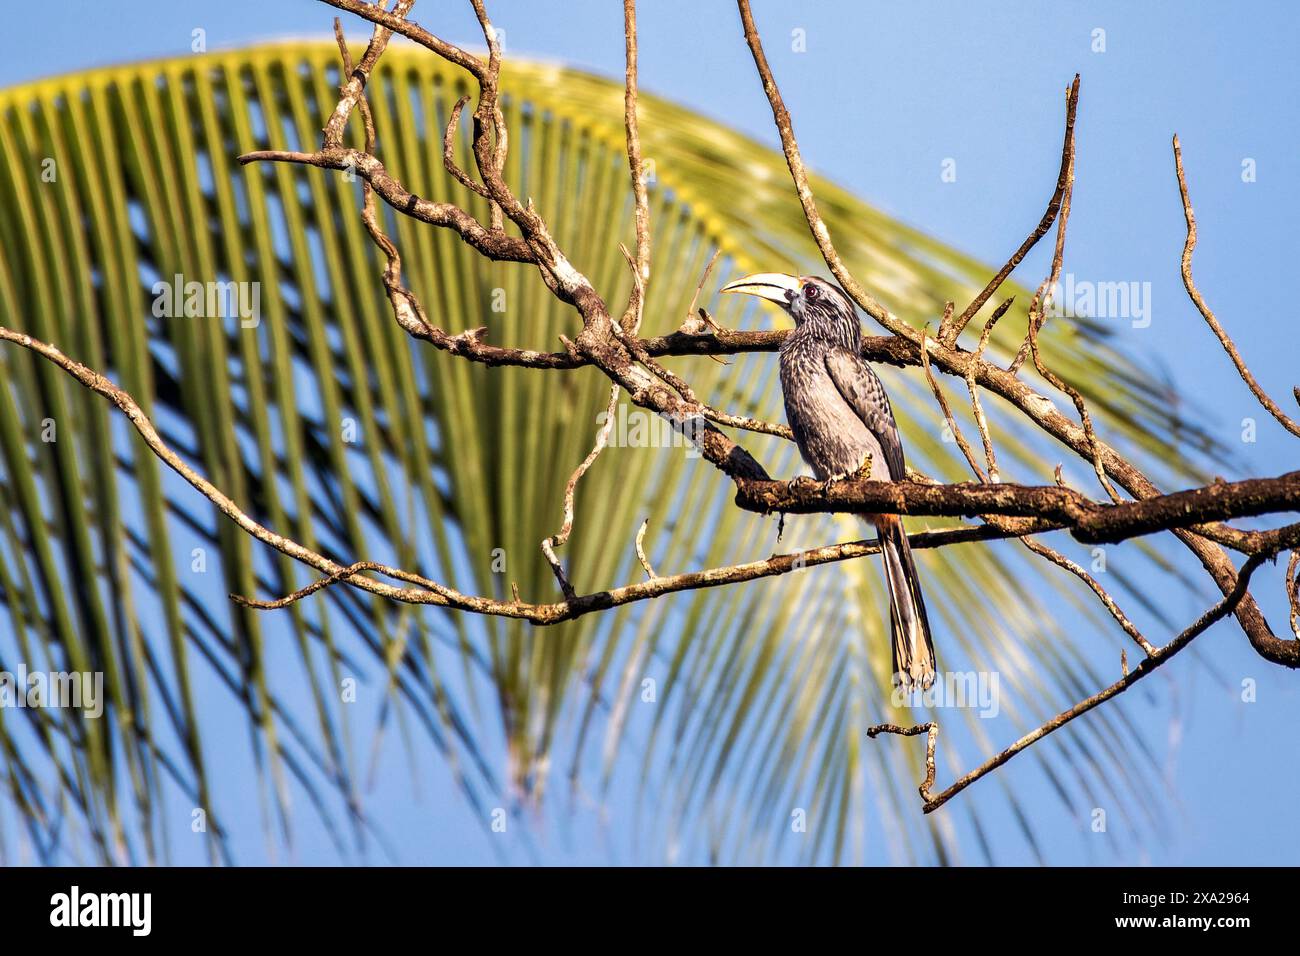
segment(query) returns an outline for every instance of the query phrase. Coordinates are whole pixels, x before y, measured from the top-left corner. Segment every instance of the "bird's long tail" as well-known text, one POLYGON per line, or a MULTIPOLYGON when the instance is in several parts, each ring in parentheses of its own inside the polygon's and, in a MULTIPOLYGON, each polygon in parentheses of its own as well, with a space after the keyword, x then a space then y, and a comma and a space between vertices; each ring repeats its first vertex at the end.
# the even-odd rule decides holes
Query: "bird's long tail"
POLYGON ((923 688, 930 687, 936 672, 934 649, 918 576, 902 521, 895 515, 879 516, 875 523, 881 543, 886 581, 890 599, 890 607, 894 672, 907 688, 918 685, 923 688))

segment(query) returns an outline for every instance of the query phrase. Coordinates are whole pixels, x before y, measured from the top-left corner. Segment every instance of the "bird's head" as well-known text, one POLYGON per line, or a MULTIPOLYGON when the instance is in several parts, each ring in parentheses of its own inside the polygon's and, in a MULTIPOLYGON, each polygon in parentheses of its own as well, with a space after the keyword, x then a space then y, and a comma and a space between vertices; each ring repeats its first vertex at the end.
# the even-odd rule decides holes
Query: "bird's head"
POLYGON ((812 276, 798 277, 780 273, 757 273, 743 277, 725 285, 720 291, 748 293, 775 303, 787 312, 799 328, 807 324, 830 335, 838 337, 847 334, 856 339, 860 328, 854 304, 837 285, 823 278, 812 276))

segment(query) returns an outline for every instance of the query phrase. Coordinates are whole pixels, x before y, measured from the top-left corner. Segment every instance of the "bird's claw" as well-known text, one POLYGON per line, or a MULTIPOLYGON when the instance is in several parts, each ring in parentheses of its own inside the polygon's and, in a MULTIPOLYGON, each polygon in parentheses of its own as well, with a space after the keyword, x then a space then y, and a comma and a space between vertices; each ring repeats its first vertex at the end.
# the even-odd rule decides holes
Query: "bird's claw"
POLYGON ((872 456, 869 452, 863 455, 863 459, 855 471, 830 475, 821 485, 821 491, 823 495, 827 494, 835 483, 851 479, 869 479, 872 465, 872 456))
POLYGON ((821 494, 827 495, 835 483, 848 479, 850 475, 843 473, 830 475, 821 485, 821 494))
POLYGON ((801 483, 806 483, 812 481, 807 475, 800 475, 786 482, 787 491, 792 494, 797 491, 801 483))

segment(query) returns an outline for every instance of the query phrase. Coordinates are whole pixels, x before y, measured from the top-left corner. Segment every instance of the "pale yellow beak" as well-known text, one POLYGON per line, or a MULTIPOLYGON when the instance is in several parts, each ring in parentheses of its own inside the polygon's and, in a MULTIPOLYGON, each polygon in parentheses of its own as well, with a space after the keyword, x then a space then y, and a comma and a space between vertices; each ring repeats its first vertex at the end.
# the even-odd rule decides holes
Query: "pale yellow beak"
POLYGON ((797 277, 780 273, 756 273, 733 281, 722 287, 721 292, 740 292, 766 299, 788 309, 793 296, 799 293, 803 285, 797 277))

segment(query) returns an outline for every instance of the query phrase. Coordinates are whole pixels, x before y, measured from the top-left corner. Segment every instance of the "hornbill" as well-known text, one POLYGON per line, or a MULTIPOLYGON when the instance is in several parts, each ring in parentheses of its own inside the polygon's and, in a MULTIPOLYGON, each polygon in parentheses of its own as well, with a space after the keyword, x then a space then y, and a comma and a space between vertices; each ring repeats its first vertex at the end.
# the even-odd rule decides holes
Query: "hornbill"
MULTIPOLYGON (((904 456, 898 430, 884 386, 861 356, 861 327, 854 304, 837 285, 818 277, 759 272, 724 285, 721 292, 743 292, 774 302, 788 313, 796 325, 780 348, 780 377, 788 421, 802 456, 819 479, 828 483, 859 474, 874 480, 902 480, 905 476, 904 456)), ((890 604, 894 673, 904 687, 929 687, 936 673, 933 645, 918 576, 902 521, 897 515, 867 515, 879 537, 890 604)))

